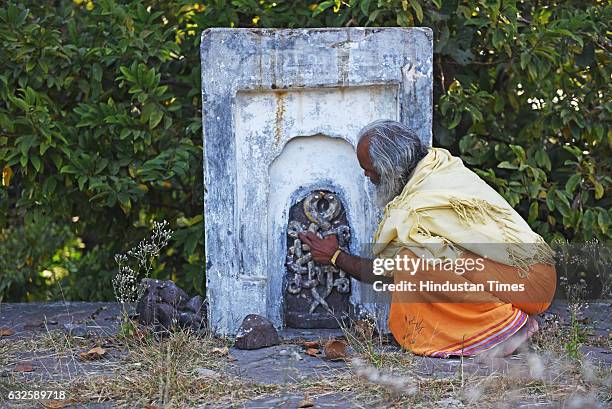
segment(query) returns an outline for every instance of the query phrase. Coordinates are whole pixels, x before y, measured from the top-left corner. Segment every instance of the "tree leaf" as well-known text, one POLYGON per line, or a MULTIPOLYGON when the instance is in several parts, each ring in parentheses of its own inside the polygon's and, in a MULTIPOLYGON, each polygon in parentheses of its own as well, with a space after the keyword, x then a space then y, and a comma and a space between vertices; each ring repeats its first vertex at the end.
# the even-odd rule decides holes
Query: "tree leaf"
POLYGON ((566 192, 570 193, 571 195, 575 189, 577 185, 581 182, 582 176, 581 174, 575 174, 570 177, 566 183, 565 188, 566 192))
POLYGON ((602 184, 600 182, 596 181, 594 182, 595 194, 595 199, 598 200, 602 198, 604 194, 604 188, 602 184))
POLYGON ((506 169, 510 169, 514 170, 518 169, 518 166, 507 161, 502 161, 496 166, 499 168, 506 169))
POLYGON ((607 234, 610 224, 609 216, 607 212, 604 210, 602 210, 598 212, 597 220, 599 227, 604 234, 607 234))
POLYGON ((539 208, 538 202, 534 200, 531 204, 529 209, 528 220, 529 223, 532 223, 537 220, 538 216, 539 208))
POLYGON ((30 157, 30 161, 34 167, 37 173, 38 172, 39 172, 41 168, 42 162, 39 156, 34 156, 34 155, 30 157))
POLYGON ((360 3, 360 9, 362 13, 366 16, 368 15, 368 11, 370 3, 370 0, 362 0, 360 3))
POLYGON ((320 3, 313 12, 312 17, 315 17, 330 7, 334 5, 334 1, 324 1, 320 3))
POLYGON ((13 175, 13 172, 10 166, 6 165, 5 165, 2 172, 2 186, 6 187, 10 186, 10 182, 13 175))
POLYGON ((102 70, 101 66, 97 63, 94 63, 92 66, 92 77, 95 81, 100 82, 102 79, 102 70))
POLYGON ((164 114, 163 111, 157 109, 152 111, 149 117, 149 127, 150 129, 154 129, 160 123, 162 119, 164 114))
POLYGON ((418 21, 421 22, 423 21, 423 10, 418 0, 410 0, 410 4, 413 10, 415 11, 416 15, 418 21))
POLYGON ((33 372, 34 370, 34 368, 32 364, 30 363, 24 362, 26 363, 20 363, 15 366, 14 371, 19 372, 33 372))

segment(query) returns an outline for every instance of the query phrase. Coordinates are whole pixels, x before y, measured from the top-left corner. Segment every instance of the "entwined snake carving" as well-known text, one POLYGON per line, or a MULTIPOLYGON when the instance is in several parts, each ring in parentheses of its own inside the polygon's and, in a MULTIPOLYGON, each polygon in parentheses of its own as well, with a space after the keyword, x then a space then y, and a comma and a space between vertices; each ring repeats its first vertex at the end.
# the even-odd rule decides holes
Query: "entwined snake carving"
POLYGON ((311 314, 321 304, 328 312, 333 313, 325 300, 332 292, 335 287, 339 293, 348 293, 350 289, 350 282, 345 272, 331 265, 318 266, 312 259, 309 246, 299 239, 298 233, 308 231, 315 233, 318 237, 323 238, 333 234, 337 236, 340 249, 347 251, 347 247, 350 239, 350 230, 348 226, 340 224, 340 220, 336 220, 341 213, 342 206, 335 194, 327 192, 317 191, 307 196, 303 204, 304 213, 310 223, 307 228, 297 220, 290 221, 288 225, 288 234, 293 240, 293 245, 288 248, 286 267, 295 274, 288 284, 287 291, 295 295, 299 294, 304 290, 310 290, 313 299, 309 309, 311 314), (325 287, 321 295, 317 290, 320 285, 325 287))

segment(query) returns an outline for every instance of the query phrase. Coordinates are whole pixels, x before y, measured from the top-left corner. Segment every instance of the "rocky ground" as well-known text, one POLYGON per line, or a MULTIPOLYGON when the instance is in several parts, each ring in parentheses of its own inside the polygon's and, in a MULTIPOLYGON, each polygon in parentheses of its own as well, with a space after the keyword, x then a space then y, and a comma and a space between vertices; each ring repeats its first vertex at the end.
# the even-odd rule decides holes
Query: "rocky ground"
POLYGON ((144 408, 181 407, 216 408, 289 408, 420 407, 445 408, 468 407, 609 407, 612 401, 612 356, 611 345, 612 307, 609 302, 591 302, 578 309, 578 314, 572 320, 566 303, 557 300, 547 314, 541 317, 542 331, 527 350, 508 358, 480 362, 475 359, 435 359, 415 356, 400 349, 393 341, 361 329, 280 332, 282 344, 255 350, 240 350, 232 347, 232 340, 181 332, 160 339, 137 325, 121 323, 121 310, 116 303, 77 303, 73 302, 10 304, 0 304, 0 408, 21 407, 72 408, 107 408, 121 406, 144 408), (66 391, 65 399, 37 400, 9 399, 9 391, 66 391), (331 338, 347 343, 346 355, 337 360, 324 359, 323 346, 331 338))

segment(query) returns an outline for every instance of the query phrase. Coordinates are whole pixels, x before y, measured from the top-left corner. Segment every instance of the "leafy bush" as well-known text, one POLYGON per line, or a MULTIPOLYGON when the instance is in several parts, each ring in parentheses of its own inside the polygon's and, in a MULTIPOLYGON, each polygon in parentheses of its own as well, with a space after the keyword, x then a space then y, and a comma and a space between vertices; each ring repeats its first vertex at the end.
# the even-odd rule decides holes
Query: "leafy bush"
MULTIPOLYGON (((0 12, 0 32, 4 40, 0 53, 0 159, 3 170, 3 188, 0 192, 2 227, 9 235, 34 229, 29 219, 52 220, 54 224, 67 228, 84 243, 76 270, 60 282, 80 292, 68 292, 67 297, 94 299, 112 299, 111 278, 116 267, 112 258, 146 233, 154 220, 171 219, 180 232, 165 258, 152 274, 170 275, 192 291, 202 291, 202 198, 199 69, 197 49, 193 45, 184 49, 175 41, 179 4, 155 5, 155 11, 136 1, 125 4, 109 1, 95 2, 92 7, 78 1, 48 2, 6 3, 0 12), (189 60, 183 53, 189 51, 189 60)), ((2 265, 4 287, 25 283, 26 287, 4 292, 10 299, 41 298, 39 271, 2 265)), ((15 240, 29 247, 22 234, 15 240)), ((54 250, 47 252, 47 259, 52 259, 54 250)))
POLYGON ((60 281, 69 299, 112 299, 113 257, 143 236, 154 220, 170 219, 175 238, 151 275, 174 279, 189 291, 203 292, 203 244, 199 53, 199 32, 208 27, 430 26, 434 31, 434 144, 449 148, 492 185, 548 240, 563 238, 573 241, 610 240, 610 148, 612 137, 608 125, 611 106, 607 93, 610 74, 608 24, 612 8, 605 2, 554 1, 542 2, 433 0, 325 1, 318 3, 298 1, 215 0, 204 4, 181 1, 117 1, 113 0, 36 2, 27 1, 4 3, 0 12, 0 164, 3 171, 3 187, 0 191, 0 226, 20 262, 0 257, 0 293, 13 300, 52 297, 40 273, 53 263, 59 249, 72 245, 69 272, 60 281), (25 238, 39 229, 36 222, 56 226, 42 235, 49 249, 41 247, 36 266, 23 268, 24 249, 32 245, 25 238))

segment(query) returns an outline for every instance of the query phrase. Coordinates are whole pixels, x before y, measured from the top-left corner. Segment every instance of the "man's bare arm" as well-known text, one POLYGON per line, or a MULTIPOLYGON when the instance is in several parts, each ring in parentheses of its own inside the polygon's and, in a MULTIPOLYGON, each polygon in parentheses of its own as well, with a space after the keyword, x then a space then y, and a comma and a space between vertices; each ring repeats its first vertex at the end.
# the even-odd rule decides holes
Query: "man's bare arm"
POLYGON ((376 281, 381 281, 384 283, 390 283, 394 281, 391 278, 386 276, 378 275, 373 274, 373 260, 352 255, 343 251, 342 250, 336 260, 336 265, 342 270, 346 272, 354 278, 362 282, 368 283, 372 283, 376 281))

